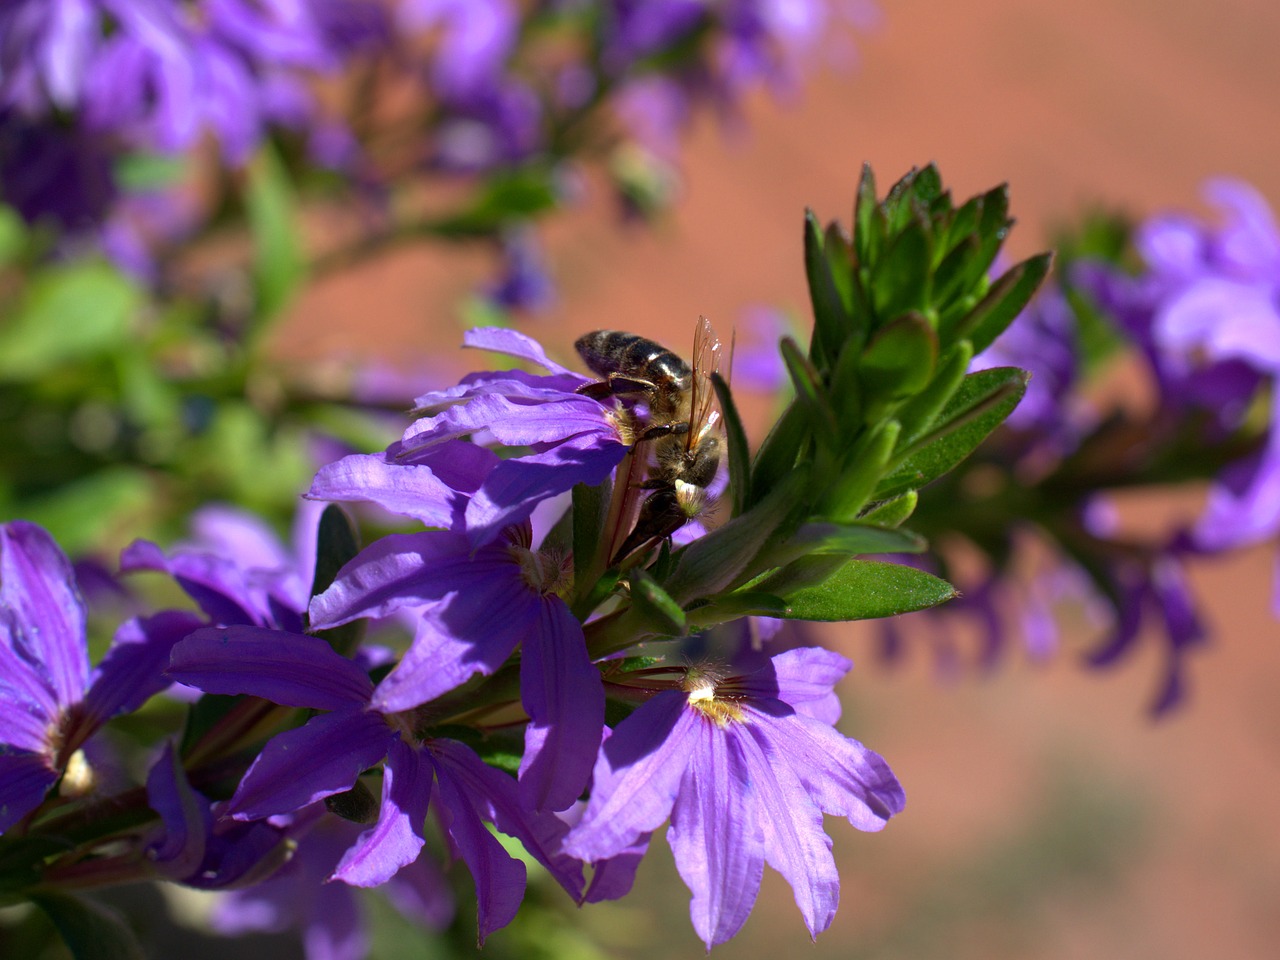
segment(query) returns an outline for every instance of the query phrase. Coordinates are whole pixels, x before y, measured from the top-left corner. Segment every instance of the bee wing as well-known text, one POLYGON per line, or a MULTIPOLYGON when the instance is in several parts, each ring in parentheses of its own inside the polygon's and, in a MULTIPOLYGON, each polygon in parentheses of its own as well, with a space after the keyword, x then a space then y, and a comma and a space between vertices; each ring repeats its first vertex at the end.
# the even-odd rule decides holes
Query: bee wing
POLYGON ((695 330, 692 366, 689 431, 686 435, 686 447, 692 449, 719 421, 719 414, 714 407, 714 390, 710 381, 711 374, 719 371, 723 345, 709 320, 701 315, 695 330))

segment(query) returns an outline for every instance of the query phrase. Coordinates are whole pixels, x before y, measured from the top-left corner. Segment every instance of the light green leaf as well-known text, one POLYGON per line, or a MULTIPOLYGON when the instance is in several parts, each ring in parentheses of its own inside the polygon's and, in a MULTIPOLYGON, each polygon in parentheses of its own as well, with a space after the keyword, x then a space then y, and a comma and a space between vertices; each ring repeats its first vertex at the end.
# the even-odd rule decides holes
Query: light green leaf
POLYGON ((882 618, 931 607, 953 598, 957 594, 953 586, 937 577, 909 566, 870 560, 850 560, 819 585, 799 589, 782 597, 789 607, 783 618, 829 622, 882 618))

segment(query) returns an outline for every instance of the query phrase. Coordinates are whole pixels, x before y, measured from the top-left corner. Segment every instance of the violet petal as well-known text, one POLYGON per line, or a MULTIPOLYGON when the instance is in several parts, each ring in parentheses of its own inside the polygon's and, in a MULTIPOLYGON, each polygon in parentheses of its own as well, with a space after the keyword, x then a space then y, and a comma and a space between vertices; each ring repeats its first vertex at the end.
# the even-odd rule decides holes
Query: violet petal
POLYGON ((424 843, 423 830, 431 790, 432 764, 418 751, 398 739, 391 745, 384 768, 380 817, 372 828, 364 832, 342 858, 332 876, 354 886, 369 887, 385 883, 400 869, 418 858, 424 843))

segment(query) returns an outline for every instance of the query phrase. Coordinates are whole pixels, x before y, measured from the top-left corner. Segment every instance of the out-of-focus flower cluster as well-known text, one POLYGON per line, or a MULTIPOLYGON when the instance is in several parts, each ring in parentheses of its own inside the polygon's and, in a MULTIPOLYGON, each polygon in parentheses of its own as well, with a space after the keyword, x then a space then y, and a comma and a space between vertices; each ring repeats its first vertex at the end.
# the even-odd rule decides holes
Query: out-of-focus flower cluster
POLYGON ((597 330, 575 344, 592 377, 555 363, 533 339, 507 328, 474 329, 467 345, 518 360, 523 367, 479 372, 416 398, 413 423, 380 454, 348 454, 319 469, 306 496, 403 520, 361 548, 347 515, 335 505, 300 519, 293 548, 283 548, 253 516, 207 507, 192 516, 195 539, 170 549, 138 539, 121 554, 121 575, 186 597, 182 607, 151 613, 143 587, 109 594, 126 615, 96 670, 88 667, 89 618, 69 562, 45 530, 23 519, 0 525, 0 877, 8 890, 128 954, 131 934, 69 891, 161 879, 224 894, 212 923, 224 932, 299 927, 311 957, 359 960, 369 943, 354 888, 382 888, 407 920, 431 931, 472 915, 480 941, 516 920, 534 866, 579 905, 626 896, 655 831, 662 828, 690 894, 692 927, 708 948, 736 935, 754 907, 766 863, 784 876, 813 937, 832 924, 841 891, 823 815, 840 815, 861 831, 878 831, 904 807, 904 791, 882 757, 834 728, 841 710, 833 688, 852 664, 821 646, 769 647, 778 622, 866 620, 931 606, 955 596, 950 584, 920 569, 864 556, 921 551, 922 539, 902 526, 917 505, 916 490, 954 466, 1016 406, 1027 377, 1015 367, 967 368, 1028 300, 1047 269, 1048 256, 1033 257, 994 282, 987 275, 1009 223, 1003 188, 955 206, 933 167, 910 172, 880 201, 869 169, 862 178, 854 234, 806 218, 806 261, 816 317, 808 355, 789 337, 780 346, 798 395, 754 454, 717 361, 724 351, 708 321, 698 323, 691 360, 633 333, 597 330), (940 253, 908 266, 923 282, 904 286, 895 249, 907 235, 940 253), (452 861, 465 863, 469 884, 446 881, 452 861))
POLYGON ((957 629, 977 634, 990 664, 1009 646, 1022 646, 1035 656, 1049 656, 1057 646, 1054 607, 1072 599, 1104 635, 1087 657, 1094 666, 1112 665, 1146 634, 1157 636, 1168 664, 1151 705, 1157 715, 1177 705, 1185 696, 1185 659, 1209 638, 1186 572, 1196 558, 1275 540, 1280 532, 1280 421, 1276 414, 1280 360, 1280 230, 1266 201, 1245 183, 1222 179, 1208 182, 1204 192, 1217 218, 1168 213, 1150 218, 1132 231, 1132 260, 1118 247, 1108 259, 1084 249, 1063 269, 1059 284, 1043 293, 980 362, 1013 362, 1033 372, 1024 402, 976 456, 946 479, 936 498, 924 496, 917 524, 942 539, 948 529, 978 550, 980 568, 959 603, 894 626, 885 638, 896 651, 913 623, 955 660, 957 629), (1139 536, 1118 523, 1113 495, 1188 483, 1209 485, 1204 511, 1196 521, 1139 536), (1095 400, 1090 389, 1116 358, 1126 358, 1125 377, 1137 377, 1154 396, 1108 409, 1095 400), (947 518, 929 512, 930 502, 952 511, 947 518))

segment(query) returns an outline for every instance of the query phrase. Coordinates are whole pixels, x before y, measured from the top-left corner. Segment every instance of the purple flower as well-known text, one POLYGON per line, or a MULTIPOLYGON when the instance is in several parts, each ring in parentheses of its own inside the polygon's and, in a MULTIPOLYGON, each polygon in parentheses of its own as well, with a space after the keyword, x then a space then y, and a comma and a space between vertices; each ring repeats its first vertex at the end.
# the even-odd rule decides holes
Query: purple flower
POLYGON ((530 550, 528 525, 511 536, 473 550, 468 537, 446 531, 387 536, 371 545, 340 570, 332 586, 312 601, 310 618, 313 628, 326 629, 362 617, 383 617, 411 605, 423 611, 414 642, 398 666, 384 679, 372 701, 376 709, 399 711, 413 708, 460 686, 475 674, 490 675, 500 668, 519 645, 521 700, 530 717, 520 771, 521 794, 537 809, 565 809, 579 797, 589 777, 604 723, 604 694, 600 675, 587 654, 581 625, 555 591, 566 586, 567 572, 560 557, 530 550))
POLYGON ((882 758, 831 728, 840 710, 831 687, 851 666, 842 656, 813 647, 784 652, 752 671, 735 673, 710 667, 690 668, 680 688, 658 693, 622 722, 602 746, 587 811, 564 843, 567 852, 589 862, 601 861, 627 852, 670 817, 668 836, 679 871, 693 894, 691 910, 694 927, 709 948, 732 937, 747 918, 756 898, 766 861, 789 881, 809 931, 815 936, 831 923, 838 903, 839 881, 822 822, 823 813, 843 815, 858 829, 877 830, 904 805, 904 794, 882 758))
POLYGON ((21 520, 0 525, 0 832, 7 831, 38 806, 87 739, 113 716, 132 711, 169 684, 162 671, 174 643, 201 623, 186 613, 170 612, 124 622, 102 662, 90 672, 85 631, 85 610, 68 560, 43 528, 21 520))
POLYGON ((237 820, 256 820, 292 812, 351 788, 361 773, 385 759, 379 820, 349 847, 331 877, 360 887, 383 884, 420 857, 425 840, 424 823, 429 804, 443 807, 440 818, 476 881, 481 939, 511 920, 524 894, 525 870, 482 825, 482 819, 519 840, 575 899, 583 886, 580 866, 559 852, 566 826, 553 815, 532 813, 523 802, 513 778, 484 764, 468 747, 448 739, 421 739, 414 731, 414 715, 377 710, 378 691, 363 669, 316 638, 246 626, 200 629, 174 648, 169 672, 173 678, 213 693, 256 695, 274 702, 322 711, 301 727, 280 734, 270 740, 243 778, 226 810, 237 820))
POLYGON ((121 554, 121 572, 155 571, 171 575, 214 624, 247 624, 300 632, 315 563, 315 533, 320 507, 309 503, 296 515, 293 550, 287 550, 260 518, 235 508, 217 505, 205 506, 191 517, 196 539, 165 554, 155 543, 138 539, 121 554))
POLYGON ((503 309, 537 312, 547 309, 554 302, 554 286, 548 274, 542 250, 531 227, 506 231, 500 241, 504 264, 501 277, 487 289, 487 297, 503 309))
POLYGON ((543 377, 516 370, 471 374, 458 385, 417 398, 418 411, 435 413, 416 421, 398 442, 381 455, 348 457, 321 470, 307 496, 315 499, 367 500, 400 515, 415 517, 430 526, 466 531, 474 547, 493 540, 507 527, 527 520, 539 503, 570 490, 576 484, 599 485, 622 459, 629 446, 612 408, 575 391, 589 380, 551 361, 533 340, 510 329, 482 328, 467 332, 466 346, 509 354, 549 370, 543 377), (533 452, 500 460, 477 443, 529 448, 533 452), (458 442, 468 436, 473 443, 458 442))
POLYGON ((46 119, 32 119, 11 108, 0 110, 0 196, 30 223, 50 222, 63 231, 74 233, 98 227, 106 218, 118 198, 119 190, 113 171, 114 149, 104 136, 75 126, 46 119))

